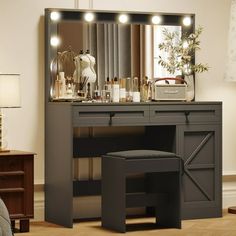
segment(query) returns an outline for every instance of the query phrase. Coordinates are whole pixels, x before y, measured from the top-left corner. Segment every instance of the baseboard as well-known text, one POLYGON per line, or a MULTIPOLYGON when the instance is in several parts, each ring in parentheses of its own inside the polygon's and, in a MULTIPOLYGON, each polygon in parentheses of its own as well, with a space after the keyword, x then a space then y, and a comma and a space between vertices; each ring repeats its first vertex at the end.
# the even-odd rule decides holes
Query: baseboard
POLYGON ((227 187, 223 189, 223 208, 225 209, 231 206, 236 206, 236 187, 227 187))
POLYGON ((44 184, 40 183, 36 183, 34 187, 34 219, 31 221, 44 221, 45 204, 44 191, 44 184))

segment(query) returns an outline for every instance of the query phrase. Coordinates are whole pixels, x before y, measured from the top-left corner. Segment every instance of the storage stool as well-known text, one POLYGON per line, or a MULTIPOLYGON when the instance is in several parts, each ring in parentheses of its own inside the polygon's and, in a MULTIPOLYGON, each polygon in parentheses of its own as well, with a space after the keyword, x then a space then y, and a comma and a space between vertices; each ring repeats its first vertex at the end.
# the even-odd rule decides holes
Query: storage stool
POLYGON ((130 150, 128 151, 112 152, 102 156, 102 227, 107 228, 121 232, 126 232, 126 208, 137 207, 155 207, 156 224, 162 227, 181 228, 181 170, 182 162, 180 157, 173 153, 153 150, 130 150), (145 192, 127 192, 126 177, 130 174, 136 174, 139 173, 145 173, 145 192))

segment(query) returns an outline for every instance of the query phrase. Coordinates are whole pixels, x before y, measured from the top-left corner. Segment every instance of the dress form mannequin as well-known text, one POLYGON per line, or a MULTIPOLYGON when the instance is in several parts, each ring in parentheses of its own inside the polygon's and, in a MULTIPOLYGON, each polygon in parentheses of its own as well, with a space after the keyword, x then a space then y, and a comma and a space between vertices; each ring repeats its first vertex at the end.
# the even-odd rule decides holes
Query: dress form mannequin
POLYGON ((80 77, 86 77, 87 79, 86 83, 95 83, 96 81, 96 73, 94 69, 95 62, 95 58, 89 54, 89 53, 88 49, 86 54, 84 54, 80 53, 79 55, 74 58, 76 68, 74 77, 76 82, 80 82, 80 77))

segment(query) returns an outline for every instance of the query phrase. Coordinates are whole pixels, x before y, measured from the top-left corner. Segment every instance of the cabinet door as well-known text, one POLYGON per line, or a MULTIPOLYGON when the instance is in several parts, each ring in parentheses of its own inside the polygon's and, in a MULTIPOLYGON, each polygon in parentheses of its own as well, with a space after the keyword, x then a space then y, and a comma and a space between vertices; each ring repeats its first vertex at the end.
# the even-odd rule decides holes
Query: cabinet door
POLYGON ((177 127, 177 153, 184 159, 184 171, 182 179, 182 218, 184 219, 218 217, 222 216, 222 167, 221 158, 222 154, 221 141, 221 125, 181 125, 177 127))

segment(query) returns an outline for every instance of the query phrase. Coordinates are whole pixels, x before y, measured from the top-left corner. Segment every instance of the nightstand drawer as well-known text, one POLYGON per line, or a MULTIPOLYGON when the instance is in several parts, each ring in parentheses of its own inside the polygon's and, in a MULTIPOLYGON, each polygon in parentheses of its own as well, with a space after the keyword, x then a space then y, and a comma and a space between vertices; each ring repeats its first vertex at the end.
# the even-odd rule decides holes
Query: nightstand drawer
POLYGON ((4 174, 3 172, 0 172, 0 192, 2 189, 15 188, 23 188, 24 186, 24 178, 23 174, 21 175, 9 175, 9 171, 8 174, 4 174))
POLYGON ((0 159, 0 172, 18 171, 23 171, 24 169, 24 159, 20 158, 17 157, 17 158, 12 157, 11 159, 1 158, 0 159))
POLYGON ((24 192, 9 192, 7 193, 0 193, 0 195, 2 199, 6 205, 8 209, 10 209, 10 212, 9 210, 10 217, 13 215, 19 215, 24 216, 25 212, 24 211, 24 205, 25 207, 24 200, 24 192))

